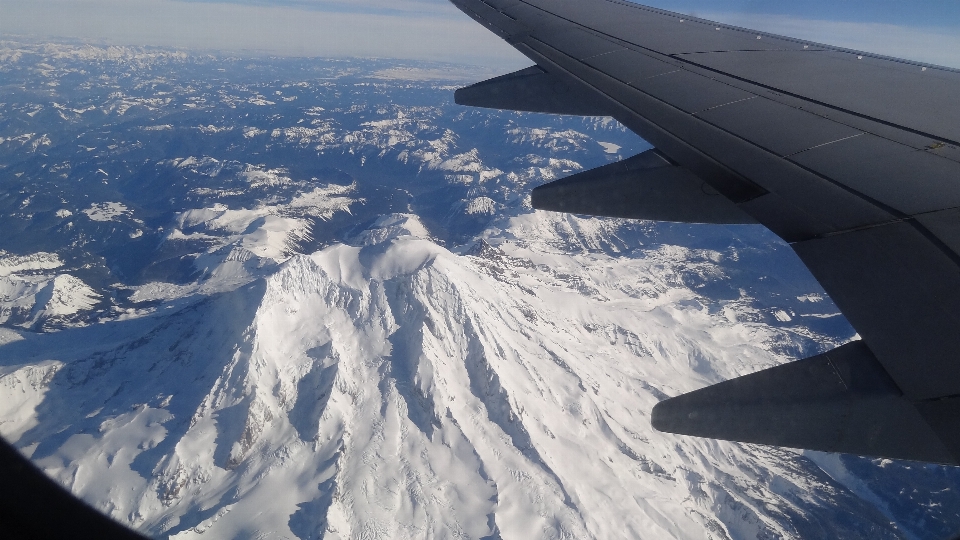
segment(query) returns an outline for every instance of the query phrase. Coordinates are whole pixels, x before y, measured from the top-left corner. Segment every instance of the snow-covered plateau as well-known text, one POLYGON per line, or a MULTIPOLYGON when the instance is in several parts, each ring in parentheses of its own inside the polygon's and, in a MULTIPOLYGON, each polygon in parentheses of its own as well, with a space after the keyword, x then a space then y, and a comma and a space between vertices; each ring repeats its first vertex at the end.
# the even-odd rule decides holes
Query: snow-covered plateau
POLYGON ((830 349, 857 336, 784 243, 760 227, 664 224, 539 212, 529 208, 529 189, 546 181, 629 156, 650 147, 609 119, 558 117, 465 109, 450 100, 469 68, 381 61, 224 58, 150 49, 0 42, 0 72, 10 93, 0 107, 0 184, 0 323, 0 433, 54 479, 110 516, 154 538, 187 539, 743 539, 839 538, 933 540, 960 531, 960 471, 947 467, 741 444, 658 433, 650 427, 650 411, 658 400, 830 349))

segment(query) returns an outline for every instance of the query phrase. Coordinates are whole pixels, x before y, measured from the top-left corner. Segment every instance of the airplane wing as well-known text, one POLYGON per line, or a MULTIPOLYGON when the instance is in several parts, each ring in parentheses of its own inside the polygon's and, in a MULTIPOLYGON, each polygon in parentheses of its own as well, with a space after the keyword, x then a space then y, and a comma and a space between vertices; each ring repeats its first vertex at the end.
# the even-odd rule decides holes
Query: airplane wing
POLYGON ((717 23, 617 0, 451 0, 456 6, 532 60, 535 66, 456 91, 459 104, 513 110, 613 117, 653 145, 656 149, 616 164, 589 171, 534 189, 533 207, 595 215, 706 223, 761 223, 789 243, 863 338, 827 353, 729 381, 661 402, 653 409, 653 426, 662 431, 731 440, 960 465, 960 71, 828 46, 717 23))

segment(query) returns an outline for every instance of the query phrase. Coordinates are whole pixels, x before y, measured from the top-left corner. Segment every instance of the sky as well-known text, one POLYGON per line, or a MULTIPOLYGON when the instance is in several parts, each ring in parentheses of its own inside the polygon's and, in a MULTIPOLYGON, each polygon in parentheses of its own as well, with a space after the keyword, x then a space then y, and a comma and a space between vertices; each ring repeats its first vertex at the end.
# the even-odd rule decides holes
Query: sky
MULTIPOLYGON (((159 46, 291 56, 342 57, 371 57, 445 61, 507 70, 527 66, 529 61, 443 0, 0 0, 0 39, 35 38, 64 38, 104 44, 159 46)), ((736 25, 850 48, 960 68, 960 0, 789 0, 646 0, 645 4, 736 25)))

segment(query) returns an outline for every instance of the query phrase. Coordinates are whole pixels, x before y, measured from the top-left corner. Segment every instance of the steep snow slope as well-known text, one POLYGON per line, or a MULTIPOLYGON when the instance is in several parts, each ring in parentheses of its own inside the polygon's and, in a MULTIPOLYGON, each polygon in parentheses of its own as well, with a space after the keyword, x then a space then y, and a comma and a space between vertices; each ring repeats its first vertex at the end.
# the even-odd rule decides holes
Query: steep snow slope
POLYGON ((8 276, 0 276, 0 323, 36 329, 54 329, 65 324, 84 325, 84 314, 96 306, 100 301, 100 295, 81 280, 73 276, 65 274, 54 276, 24 276, 15 274, 8 276))
MULTIPOLYGON (((478 243, 454 253, 432 242, 414 215, 392 215, 375 222, 353 245, 338 244, 309 256, 294 256, 267 277, 229 292, 172 301, 152 315, 41 336, 7 331, 0 341, 0 431, 58 480, 117 519, 160 538, 790 538, 795 537, 906 538, 884 513, 795 452, 660 434, 650 429, 648 412, 659 399, 819 350, 825 337, 805 326, 769 325, 780 319, 740 290, 734 296, 710 293, 704 284, 725 282, 739 254, 656 245, 626 257, 623 237, 644 238, 644 225, 539 213, 522 213, 491 228, 478 243)), ((819 292, 810 280, 800 284, 804 298, 819 292)))

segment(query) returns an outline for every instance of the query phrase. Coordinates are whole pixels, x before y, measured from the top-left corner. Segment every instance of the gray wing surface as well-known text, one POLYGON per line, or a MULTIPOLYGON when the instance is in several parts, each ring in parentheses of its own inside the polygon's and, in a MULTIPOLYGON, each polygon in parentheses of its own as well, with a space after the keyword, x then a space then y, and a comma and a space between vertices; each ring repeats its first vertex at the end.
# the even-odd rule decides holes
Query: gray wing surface
POLYGON ((617 0, 451 0, 456 6, 532 60, 537 66, 457 91, 456 101, 465 105, 562 114, 611 115, 657 148, 626 161, 624 166, 589 171, 533 190, 535 208, 611 216, 709 223, 761 223, 789 243, 861 336, 862 340, 828 353, 663 401, 653 411, 653 426, 663 431, 732 440, 960 465, 960 71, 752 31, 617 0), (793 393, 776 392, 787 379, 796 381, 793 393))

